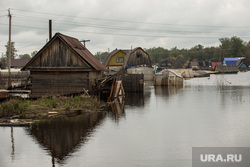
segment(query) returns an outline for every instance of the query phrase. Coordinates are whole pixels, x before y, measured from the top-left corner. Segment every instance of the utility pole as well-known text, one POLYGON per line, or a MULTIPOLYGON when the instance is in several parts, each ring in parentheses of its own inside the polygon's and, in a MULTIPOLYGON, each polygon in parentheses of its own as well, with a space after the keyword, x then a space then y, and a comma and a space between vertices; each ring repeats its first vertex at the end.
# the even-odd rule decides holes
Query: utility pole
POLYGON ((49 40, 51 40, 52 36, 52 20, 49 20, 49 40))
POLYGON ((84 47, 85 47, 85 43, 88 42, 90 42, 90 40, 82 40, 79 42, 83 42, 84 43, 84 47))
POLYGON ((8 11, 9 21, 9 41, 8 56, 8 75, 9 73, 8 78, 8 88, 10 88, 12 84, 11 83, 11 70, 10 72, 11 68, 11 21, 12 17, 10 12, 10 8, 8 11))

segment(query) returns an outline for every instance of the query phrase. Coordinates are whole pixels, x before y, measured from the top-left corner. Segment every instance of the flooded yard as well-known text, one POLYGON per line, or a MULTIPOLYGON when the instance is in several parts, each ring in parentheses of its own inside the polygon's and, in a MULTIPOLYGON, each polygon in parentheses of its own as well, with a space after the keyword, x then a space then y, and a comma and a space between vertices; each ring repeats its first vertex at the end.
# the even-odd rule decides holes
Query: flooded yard
POLYGON ((107 167, 114 166, 123 167, 133 166, 164 167, 168 166, 175 167, 192 167, 192 147, 250 147, 250 72, 244 72, 242 73, 227 75, 212 75, 208 78, 195 78, 186 80, 184 88, 168 87, 155 87, 150 84, 145 84, 145 90, 143 95, 137 94, 126 94, 126 99, 124 109, 120 113, 110 112, 107 114, 97 113, 84 115, 75 119, 59 120, 50 122, 46 122, 32 127, 0 127, 0 166, 38 166, 86 166, 90 167, 97 166, 107 167))

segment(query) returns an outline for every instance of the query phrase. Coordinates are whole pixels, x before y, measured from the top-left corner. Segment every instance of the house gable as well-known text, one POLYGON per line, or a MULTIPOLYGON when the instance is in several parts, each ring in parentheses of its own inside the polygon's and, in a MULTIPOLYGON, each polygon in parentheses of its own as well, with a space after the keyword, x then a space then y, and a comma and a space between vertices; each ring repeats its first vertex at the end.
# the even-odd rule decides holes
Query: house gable
POLYGON ((124 62, 126 57, 126 53, 121 50, 119 50, 119 51, 112 55, 109 60, 107 64, 107 66, 122 66, 124 62))
POLYGON ((127 54, 126 59, 123 66, 126 68, 128 68, 136 66, 141 66, 143 65, 151 67, 152 65, 151 66, 151 61, 149 56, 142 48, 138 47, 139 48, 136 48, 131 52, 127 54))
POLYGON ((90 68, 90 66, 83 60, 68 46, 59 38, 55 38, 55 39, 46 45, 29 63, 27 67, 27 69, 34 69, 39 68, 43 69, 43 68, 47 69, 60 68, 70 69, 75 68, 84 68, 82 69, 90 68))

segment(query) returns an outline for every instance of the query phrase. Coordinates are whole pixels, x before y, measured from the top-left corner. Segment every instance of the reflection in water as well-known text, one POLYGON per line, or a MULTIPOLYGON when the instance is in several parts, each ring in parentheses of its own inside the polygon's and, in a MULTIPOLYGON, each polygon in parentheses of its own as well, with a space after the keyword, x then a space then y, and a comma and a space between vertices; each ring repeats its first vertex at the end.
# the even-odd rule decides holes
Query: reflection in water
POLYGON ((155 95, 160 96, 164 96, 169 97, 169 96, 177 94, 178 92, 179 91, 184 87, 180 86, 182 87, 174 86, 155 86, 155 95))
POLYGON ((124 102, 122 98, 116 98, 110 105, 109 109, 108 109, 111 113, 112 114, 112 118, 116 121, 120 120, 118 119, 120 118, 124 116, 125 116, 124 107, 124 102))
POLYGON ((99 112, 89 113, 76 117, 68 118, 62 118, 54 120, 46 121, 41 122, 27 129, 30 134, 44 147, 49 151, 52 157, 52 163, 54 167, 55 161, 54 159, 57 159, 58 163, 62 163, 70 154, 74 152, 79 145, 84 143, 97 125, 99 125, 101 120, 105 117, 105 113, 99 112))
POLYGON ((133 106, 142 107, 144 106, 144 95, 143 93, 139 93, 127 92, 125 96, 125 105, 133 106))
POLYGON ((236 82, 235 75, 226 75, 227 80, 232 83, 230 86, 219 86, 208 84, 214 82, 211 74, 210 79, 206 78, 196 78, 188 80, 189 86, 184 86, 184 88, 170 87, 164 87, 144 86, 144 94, 126 94, 125 108, 114 103, 113 109, 119 109, 110 116, 114 117, 121 122, 117 123, 112 119, 103 119, 104 115, 85 116, 68 120, 52 122, 46 122, 33 127, 26 131, 38 142, 35 142, 29 138, 21 129, 0 128, 0 135, 1 137, 0 166, 48 166, 52 163, 61 166, 86 166, 91 167, 100 166, 104 167, 115 166, 164 166, 192 167, 192 147, 250 147, 250 114, 249 110, 250 96, 250 87, 245 85, 250 84, 250 74, 246 73, 247 83, 240 83, 245 86, 232 85, 236 82), (202 80, 205 84, 198 85, 202 80), (46 151, 36 145, 41 145, 46 151), (15 159, 11 162, 12 154, 15 159), (126 119, 123 118, 126 112, 126 119), (48 157, 48 152, 52 158, 48 157))
POLYGON ((236 86, 226 86, 222 87, 218 87, 218 91, 220 94, 221 100, 221 104, 222 102, 223 106, 226 106, 227 105, 227 101, 228 101, 230 97, 230 99, 232 102, 241 104, 246 102, 246 99, 243 98, 244 94, 248 87, 236 86))
POLYGON ((14 137, 13 127, 11 127, 11 139, 12 147, 11 151, 12 149, 11 153, 12 161, 14 161, 15 157, 15 150, 14 137))

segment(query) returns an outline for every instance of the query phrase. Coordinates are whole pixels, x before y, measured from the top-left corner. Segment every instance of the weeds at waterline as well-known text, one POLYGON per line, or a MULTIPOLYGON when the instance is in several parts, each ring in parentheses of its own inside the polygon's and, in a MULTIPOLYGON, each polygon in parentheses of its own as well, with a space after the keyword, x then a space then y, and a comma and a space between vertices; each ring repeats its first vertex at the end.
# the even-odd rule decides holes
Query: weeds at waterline
POLYGON ((20 117, 27 117, 27 115, 33 115, 33 117, 44 115, 43 111, 44 112, 52 111, 57 110, 66 110, 77 109, 82 110, 95 111, 102 108, 100 107, 104 105, 104 102, 101 102, 94 97, 89 97, 81 95, 77 96, 73 96, 67 97, 62 96, 60 97, 52 97, 42 98, 35 100, 24 99, 18 98, 8 100, 4 102, 0 103, 0 118, 5 117, 10 117, 18 115, 20 117))

